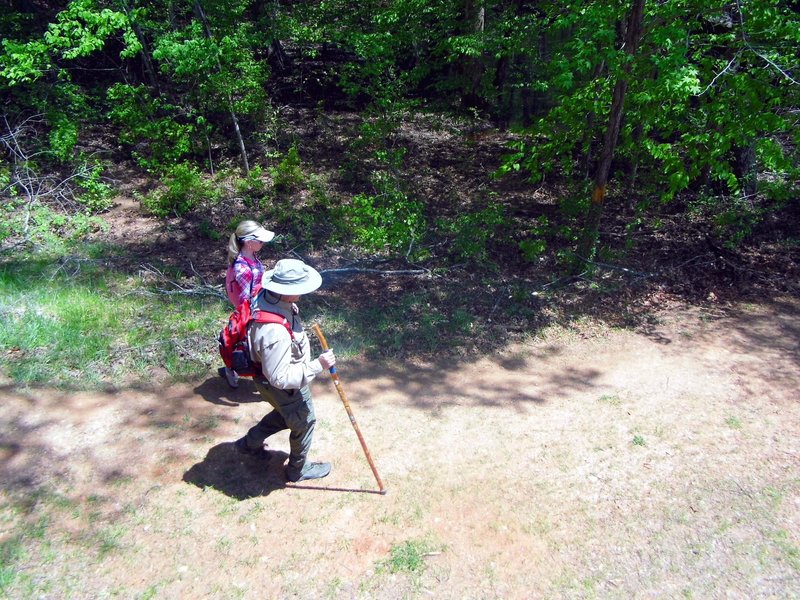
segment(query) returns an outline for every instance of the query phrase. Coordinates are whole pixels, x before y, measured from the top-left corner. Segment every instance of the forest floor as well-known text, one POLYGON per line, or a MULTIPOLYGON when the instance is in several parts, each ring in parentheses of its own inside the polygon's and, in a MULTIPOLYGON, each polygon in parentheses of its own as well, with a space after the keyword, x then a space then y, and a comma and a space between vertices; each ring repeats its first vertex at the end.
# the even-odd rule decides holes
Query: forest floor
MULTIPOLYGON (((20 387, 2 380, 1 538, 6 565, 15 539, 24 551, 15 553, 16 576, 2 568, 0 595, 16 598, 447 598, 798 598, 800 583, 800 299, 783 288, 736 294, 729 278, 712 279, 706 271, 705 287, 696 286, 699 301, 662 289, 615 295, 631 303, 618 319, 582 318, 565 327, 553 317, 530 336, 495 340, 495 347, 456 355, 357 356, 340 360, 339 372, 354 413, 388 492, 382 496, 333 384, 326 376, 312 385, 318 422, 311 458, 333 462, 332 474, 321 481, 287 484, 281 472, 289 441, 283 433, 268 440, 274 456, 268 464, 236 454, 231 444, 267 411, 249 380, 234 391, 214 373, 191 383, 151 383, 99 392, 20 387)), ((216 277, 213 254, 221 243, 195 239, 175 247, 176 228, 165 229, 139 214, 137 204, 123 200, 110 215, 111 238, 147 243, 151 258, 169 261, 175 252, 192 254, 194 268, 216 277)), ((777 271, 740 269, 737 274, 770 282, 777 271)), ((367 278, 356 278, 359 294, 381 289, 367 278)), ((715 257, 725 274, 734 258, 715 257)), ((687 260, 675 255, 673 268, 687 260)), ((609 301, 607 313, 621 306, 609 301)))

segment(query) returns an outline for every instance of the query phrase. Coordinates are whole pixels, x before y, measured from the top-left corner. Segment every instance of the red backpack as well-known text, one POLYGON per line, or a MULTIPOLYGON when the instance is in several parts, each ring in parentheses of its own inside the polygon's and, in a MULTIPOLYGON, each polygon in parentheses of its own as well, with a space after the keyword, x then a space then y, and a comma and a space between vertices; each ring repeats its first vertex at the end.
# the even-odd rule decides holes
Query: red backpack
POLYGON ((221 331, 218 338, 220 354, 226 367, 234 370, 239 376, 252 377, 261 376, 261 364, 252 360, 247 333, 250 322, 267 323, 276 323, 284 326, 294 341, 294 335, 291 325, 287 319, 281 315, 261 310, 251 311, 251 300, 244 300, 230 316, 227 324, 221 331))

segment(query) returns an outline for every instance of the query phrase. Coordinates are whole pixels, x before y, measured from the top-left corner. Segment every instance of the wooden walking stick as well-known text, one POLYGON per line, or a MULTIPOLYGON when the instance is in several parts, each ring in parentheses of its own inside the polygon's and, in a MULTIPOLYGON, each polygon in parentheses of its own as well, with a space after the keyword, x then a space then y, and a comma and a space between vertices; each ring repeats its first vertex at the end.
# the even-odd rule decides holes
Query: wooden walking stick
MULTIPOLYGON (((364 452, 380 490, 380 494, 386 494, 387 491, 378 472, 362 434, 352 411, 338 375, 335 366, 330 368, 331 376, 349 417, 352 425, 357 435, 364 452)), ((321 329, 318 324, 313 324, 313 329, 319 340, 324 351, 329 349, 327 341, 321 329)))

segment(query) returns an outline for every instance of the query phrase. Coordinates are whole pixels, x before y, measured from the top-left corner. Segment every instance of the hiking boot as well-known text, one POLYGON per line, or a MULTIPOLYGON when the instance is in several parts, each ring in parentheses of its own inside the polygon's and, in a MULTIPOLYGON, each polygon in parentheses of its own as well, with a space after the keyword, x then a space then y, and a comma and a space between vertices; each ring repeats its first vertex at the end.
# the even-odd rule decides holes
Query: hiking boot
POLYGON ((286 472, 287 479, 291 482, 298 482, 306 480, 317 479, 326 477, 331 471, 331 463, 306 463, 302 471, 298 473, 296 470, 292 470, 287 467, 286 472))
POLYGON ((239 377, 237 373, 233 370, 226 367, 222 367, 218 369, 218 374, 226 380, 231 388, 238 388, 239 384, 239 377))
POLYGON ((270 453, 263 445, 257 448, 251 448, 247 441, 247 437, 245 436, 234 442, 234 448, 239 453, 263 460, 270 460, 270 453))

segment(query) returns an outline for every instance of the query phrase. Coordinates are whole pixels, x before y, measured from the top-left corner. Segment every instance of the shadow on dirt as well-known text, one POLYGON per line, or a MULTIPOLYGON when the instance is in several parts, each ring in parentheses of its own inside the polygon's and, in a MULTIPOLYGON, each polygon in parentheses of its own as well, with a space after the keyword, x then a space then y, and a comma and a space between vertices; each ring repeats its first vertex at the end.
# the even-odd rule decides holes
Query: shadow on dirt
POLYGON ((268 462, 237 454, 231 443, 225 442, 212 447, 202 461, 192 466, 183 476, 183 480, 202 489, 212 488, 238 500, 244 500, 256 497, 267 496, 273 491, 285 488, 286 480, 283 473, 283 463, 288 456, 285 452, 271 450, 271 460, 268 462))
MULTIPOLYGON (((456 378, 446 376, 453 369, 452 363, 445 360, 424 364, 417 363, 410 367, 404 363, 383 362, 362 364, 343 361, 339 372, 352 402, 364 408, 379 406, 389 398, 396 403, 401 402, 425 411, 429 417, 435 417, 442 409, 450 407, 467 410, 471 407, 490 407, 525 412, 534 406, 542 406, 552 401, 559 401, 575 393, 588 391, 596 388, 603 374, 596 369, 579 366, 556 367, 554 372, 543 370, 539 374, 534 370, 537 358, 502 357, 485 361, 479 369, 456 378)), ((539 357, 539 364, 552 369, 552 360, 539 357)), ((328 385, 327 379, 319 384, 328 385)))
POLYGON ((190 468, 183 476, 183 480, 202 489, 211 488, 237 500, 246 500, 252 498, 267 496, 274 491, 281 490, 319 491, 372 494, 385 495, 385 491, 327 486, 318 482, 305 482, 297 484, 287 483, 284 475, 283 464, 288 456, 285 452, 271 450, 271 460, 267 463, 260 460, 242 456, 236 453, 231 443, 225 442, 212 447, 204 459, 190 468))
POLYGON ((240 378, 239 387, 234 389, 229 386, 218 377, 212 377, 203 381, 194 388, 194 393, 198 395, 211 404, 233 407, 248 403, 253 403, 262 401, 251 379, 240 378))

